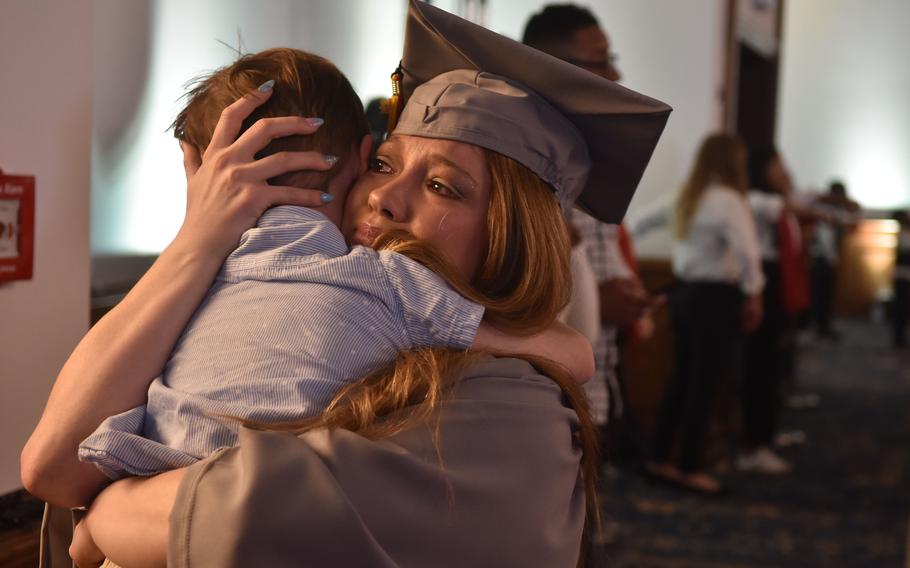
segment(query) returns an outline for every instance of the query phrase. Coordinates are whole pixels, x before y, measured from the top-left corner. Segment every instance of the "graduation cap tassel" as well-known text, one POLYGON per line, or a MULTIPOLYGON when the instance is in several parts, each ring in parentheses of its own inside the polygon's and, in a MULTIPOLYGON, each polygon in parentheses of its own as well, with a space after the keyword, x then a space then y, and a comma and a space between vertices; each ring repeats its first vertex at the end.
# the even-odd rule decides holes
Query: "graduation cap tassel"
POLYGON ((392 96, 383 102, 383 110, 388 116, 388 125, 387 132, 391 133, 396 126, 402 110, 403 104, 403 100, 401 94, 401 90, 402 70, 400 64, 391 75, 392 87, 392 96))

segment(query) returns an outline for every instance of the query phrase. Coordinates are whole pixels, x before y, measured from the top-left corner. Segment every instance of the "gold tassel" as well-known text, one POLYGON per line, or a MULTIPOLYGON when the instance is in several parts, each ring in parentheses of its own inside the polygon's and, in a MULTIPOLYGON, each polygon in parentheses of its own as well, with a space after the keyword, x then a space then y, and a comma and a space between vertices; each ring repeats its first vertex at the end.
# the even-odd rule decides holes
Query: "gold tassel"
POLYGON ((382 102, 382 111, 388 114, 388 120, 387 135, 391 133, 397 124, 399 118, 403 107, 403 100, 401 94, 401 87, 402 73, 400 65, 391 75, 392 87, 392 96, 382 102))

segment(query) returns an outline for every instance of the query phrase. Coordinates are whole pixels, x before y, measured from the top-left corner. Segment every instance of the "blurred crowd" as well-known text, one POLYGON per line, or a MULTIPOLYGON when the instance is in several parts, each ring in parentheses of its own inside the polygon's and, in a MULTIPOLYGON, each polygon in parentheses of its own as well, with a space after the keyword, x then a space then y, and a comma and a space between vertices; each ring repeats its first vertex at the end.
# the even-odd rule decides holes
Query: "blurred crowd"
MULTIPOLYGON (((742 471, 783 476, 793 469, 776 448, 806 443, 805 433, 779 429, 782 409, 818 406, 819 396, 797 388, 798 348, 806 336, 823 341, 841 340, 833 319, 839 262, 845 239, 861 220, 862 212, 841 181, 832 181, 826 191, 797 191, 781 151, 771 144, 749 145, 736 134, 719 132, 705 137, 680 188, 667 187, 666 199, 618 225, 605 224, 576 209, 566 218, 572 239, 571 264, 573 288, 570 302, 561 315, 562 321, 588 338, 594 347, 596 375, 586 386, 593 417, 601 428, 603 456, 608 467, 631 468, 655 480, 701 494, 718 494, 723 488, 705 457, 712 421, 732 422, 733 465, 742 471), (637 377, 623 375, 622 352, 631 345, 651 359, 665 355, 654 343, 655 317, 662 309, 668 312, 673 358, 655 420, 644 420, 625 404, 627 388, 637 377), (658 229, 669 229, 673 239, 671 256, 672 282, 649 290, 642 281, 633 242, 658 229)), ((550 4, 530 18, 525 27, 522 42, 612 81, 623 79, 607 33, 591 10, 574 4, 550 4)), ((907 346, 906 330, 910 321, 910 216, 904 210, 894 215, 900 226, 889 316, 895 348, 907 346)), ((377 98, 366 106, 375 140, 384 137, 386 117, 377 98)))
MULTIPOLYGON (((597 376, 586 386, 594 416, 601 427, 606 462, 631 467, 652 478, 688 491, 713 495, 724 489, 705 458, 710 426, 719 408, 715 399, 719 389, 727 393, 726 419, 734 415, 732 465, 741 470, 770 475, 787 475, 793 466, 776 451, 779 446, 805 443, 805 433, 780 430, 782 408, 818 405, 818 395, 800 392, 796 384, 799 337, 809 332, 816 340, 839 341, 834 316, 838 267, 843 241, 862 219, 859 205, 849 197, 845 184, 834 180, 826 191, 796 191, 784 157, 772 144, 750 146, 733 133, 715 133, 704 139, 680 188, 667 188, 667 201, 621 225, 602 224, 580 211, 571 211, 573 298, 563 314, 564 321, 588 337, 595 348, 597 376), (654 426, 646 429, 624 402, 626 389, 636 378, 623 376, 620 360, 624 345, 635 344, 645 352, 655 329, 654 314, 667 308, 673 345, 672 369, 666 380, 654 426), (673 284, 648 291, 639 275, 633 241, 660 226, 671 229, 673 284)), ((606 31, 590 10, 569 3, 546 6, 526 23, 523 42, 615 82, 623 79, 606 31)), ((895 346, 905 345, 910 285, 910 236, 906 211, 895 216, 902 226, 896 262, 892 318, 895 346)))

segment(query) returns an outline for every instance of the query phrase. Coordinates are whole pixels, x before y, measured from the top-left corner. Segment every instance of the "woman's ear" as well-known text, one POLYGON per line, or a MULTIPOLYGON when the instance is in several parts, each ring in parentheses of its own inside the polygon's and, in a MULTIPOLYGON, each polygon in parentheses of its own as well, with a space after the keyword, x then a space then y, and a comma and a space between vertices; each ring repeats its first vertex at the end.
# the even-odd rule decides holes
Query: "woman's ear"
POLYGON ((361 139, 358 156, 358 171, 357 176, 363 175, 369 169, 369 162, 373 144, 373 138, 371 134, 367 134, 361 139))
POLYGON ((201 165, 201 155, 199 149, 185 141, 179 141, 180 147, 183 153, 183 164, 187 181, 189 183, 190 179, 196 174, 201 165))

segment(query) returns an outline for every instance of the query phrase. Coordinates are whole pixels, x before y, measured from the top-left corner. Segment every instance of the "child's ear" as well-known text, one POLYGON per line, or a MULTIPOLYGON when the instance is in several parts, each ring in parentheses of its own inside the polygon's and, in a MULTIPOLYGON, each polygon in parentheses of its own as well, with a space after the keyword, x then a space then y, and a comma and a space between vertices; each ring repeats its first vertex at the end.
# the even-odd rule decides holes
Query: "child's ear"
POLYGON ((180 140, 179 142, 183 155, 183 163, 187 182, 189 182, 201 165, 202 160, 200 150, 187 142, 180 140))
POLYGON ((369 166, 370 155, 372 151, 373 139, 372 134, 367 134, 361 139, 358 156, 358 177, 363 174, 368 170, 369 166))

